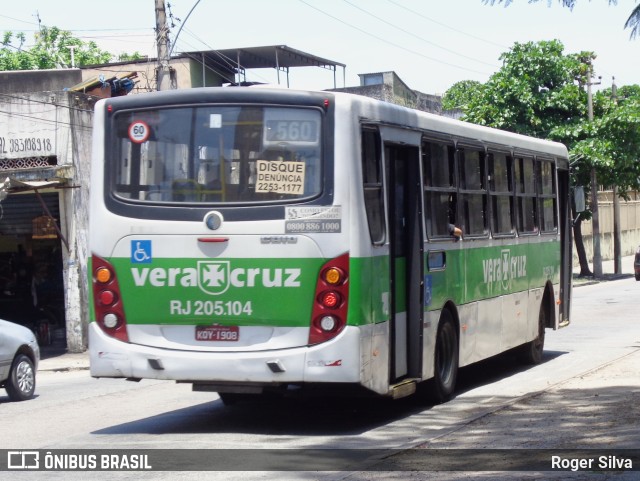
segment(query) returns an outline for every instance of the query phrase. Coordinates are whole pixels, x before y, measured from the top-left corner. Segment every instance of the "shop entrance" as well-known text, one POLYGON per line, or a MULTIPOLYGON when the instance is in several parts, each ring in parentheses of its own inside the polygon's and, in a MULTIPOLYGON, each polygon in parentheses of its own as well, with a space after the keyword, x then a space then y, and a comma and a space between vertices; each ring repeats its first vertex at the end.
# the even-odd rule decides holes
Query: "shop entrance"
POLYGON ((40 346, 55 344, 66 346, 65 333, 65 307, 61 243, 53 223, 60 223, 59 194, 55 193, 40 193, 41 198, 47 207, 45 211, 37 195, 29 193, 11 194, 0 202, 0 318, 21 324, 30 328, 36 333, 40 346))

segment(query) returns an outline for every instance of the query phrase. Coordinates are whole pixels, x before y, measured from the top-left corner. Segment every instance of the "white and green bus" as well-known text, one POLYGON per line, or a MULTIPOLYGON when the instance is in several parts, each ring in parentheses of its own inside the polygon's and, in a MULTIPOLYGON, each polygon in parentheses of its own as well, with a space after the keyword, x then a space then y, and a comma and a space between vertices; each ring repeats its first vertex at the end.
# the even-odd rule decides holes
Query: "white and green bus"
POLYGON ((225 403, 255 394, 340 390, 400 397, 419 391, 445 402, 454 393, 457 369, 514 348, 528 363, 541 361, 545 329, 568 325, 571 293, 571 229, 568 155, 564 145, 491 129, 350 94, 247 87, 224 87, 163 92, 100 100, 95 109, 90 211, 91 289, 89 336, 91 373, 94 377, 167 379, 193 384, 193 389, 218 392, 225 403), (463 230, 462 239, 450 235, 451 223, 463 230))

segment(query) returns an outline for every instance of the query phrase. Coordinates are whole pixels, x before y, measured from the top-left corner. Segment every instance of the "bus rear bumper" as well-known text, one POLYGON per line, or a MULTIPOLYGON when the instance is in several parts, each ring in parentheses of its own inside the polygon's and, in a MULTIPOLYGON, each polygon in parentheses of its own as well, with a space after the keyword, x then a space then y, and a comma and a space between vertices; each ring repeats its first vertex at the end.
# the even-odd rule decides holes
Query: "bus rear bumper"
POLYGON ((198 383, 216 382, 259 383, 312 383, 316 382, 361 383, 360 328, 348 326, 333 340, 317 345, 275 350, 234 352, 196 351, 157 348, 122 342, 106 335, 93 321, 89 326, 90 373, 92 377, 169 380, 198 383))

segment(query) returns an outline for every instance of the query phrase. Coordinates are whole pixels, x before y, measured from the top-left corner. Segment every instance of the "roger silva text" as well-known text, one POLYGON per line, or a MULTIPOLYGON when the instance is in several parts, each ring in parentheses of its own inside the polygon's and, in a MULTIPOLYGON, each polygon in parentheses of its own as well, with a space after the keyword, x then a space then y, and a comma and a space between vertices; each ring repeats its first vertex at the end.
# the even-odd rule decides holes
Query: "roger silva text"
POLYGON ((572 471, 593 470, 633 470, 633 463, 631 458, 614 455, 605 455, 590 457, 573 457, 554 455, 551 458, 551 470, 568 470, 572 471))

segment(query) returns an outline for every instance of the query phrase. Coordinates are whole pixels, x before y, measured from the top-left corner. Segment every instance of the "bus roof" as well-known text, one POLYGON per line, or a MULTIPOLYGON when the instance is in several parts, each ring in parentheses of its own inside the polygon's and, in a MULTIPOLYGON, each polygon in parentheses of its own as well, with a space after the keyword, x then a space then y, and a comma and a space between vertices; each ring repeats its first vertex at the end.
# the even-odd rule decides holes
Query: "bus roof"
POLYGON ((322 104, 323 99, 335 99, 336 104, 352 111, 357 111, 360 118, 367 121, 423 131, 430 133, 450 136, 457 139, 498 146, 502 148, 546 154, 557 157, 567 159, 568 152, 565 146, 560 143, 484 126, 402 106, 360 95, 350 93, 329 91, 307 91, 262 85, 251 87, 210 87, 183 89, 146 93, 100 100, 97 105, 110 104, 128 108, 143 108, 180 103, 200 104, 222 100, 226 102, 246 102, 250 100, 291 104, 304 103, 322 104))

